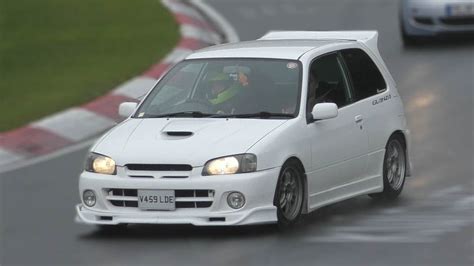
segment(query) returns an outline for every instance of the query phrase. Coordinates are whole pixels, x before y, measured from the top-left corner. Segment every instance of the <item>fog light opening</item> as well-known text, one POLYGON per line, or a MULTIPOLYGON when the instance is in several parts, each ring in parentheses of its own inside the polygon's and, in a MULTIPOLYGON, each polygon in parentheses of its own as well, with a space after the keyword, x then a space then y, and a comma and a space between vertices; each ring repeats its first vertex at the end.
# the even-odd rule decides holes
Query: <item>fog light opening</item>
POLYGON ((93 207, 96 203, 96 197, 95 193, 91 190, 85 190, 83 193, 83 201, 85 205, 89 207, 93 207))
POLYGON ((234 209, 238 209, 242 208, 245 204, 245 198, 243 194, 239 192, 231 192, 228 196, 227 198, 227 202, 230 207, 234 209))

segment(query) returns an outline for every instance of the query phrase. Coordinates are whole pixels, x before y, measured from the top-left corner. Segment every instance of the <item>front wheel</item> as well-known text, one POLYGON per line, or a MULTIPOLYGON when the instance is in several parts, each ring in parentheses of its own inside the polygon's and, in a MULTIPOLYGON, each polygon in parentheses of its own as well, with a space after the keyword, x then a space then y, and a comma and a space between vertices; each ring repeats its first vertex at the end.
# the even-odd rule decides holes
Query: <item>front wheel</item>
POLYGON ((384 190, 379 193, 370 194, 369 196, 373 198, 380 199, 384 199, 391 200, 397 198, 400 194, 402 192, 405 180, 406 172, 406 155, 404 142, 398 137, 393 137, 389 139, 386 148, 383 165, 383 176, 384 190))
POLYGON ((280 227, 287 227, 292 225, 300 219, 302 213, 304 198, 304 173, 299 164, 294 161, 289 161, 284 164, 280 172, 275 195, 275 205, 277 208, 278 223, 280 227))

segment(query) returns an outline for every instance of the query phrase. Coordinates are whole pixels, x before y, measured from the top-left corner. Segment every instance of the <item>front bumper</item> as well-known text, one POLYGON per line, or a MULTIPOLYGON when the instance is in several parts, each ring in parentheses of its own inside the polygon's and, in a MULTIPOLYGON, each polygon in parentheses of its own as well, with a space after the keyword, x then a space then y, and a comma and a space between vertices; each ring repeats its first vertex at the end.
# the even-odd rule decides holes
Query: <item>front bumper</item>
MULTIPOLYGON (((405 33, 410 36, 440 36, 449 35, 474 34, 474 24, 471 22, 465 24, 461 23, 464 18, 446 17, 440 14, 420 14, 418 15, 406 15, 402 17, 403 28, 405 33)), ((473 20, 474 18, 465 18, 467 20, 473 20)))
POLYGON ((438 22, 440 20, 434 20, 436 24, 430 25, 422 25, 412 21, 407 22, 405 25, 405 31, 407 35, 414 36, 446 36, 451 35, 474 34, 474 26, 446 26, 438 22))
POLYGON ((93 190, 97 197, 95 206, 90 208, 82 204, 76 206, 77 215, 75 221, 88 224, 119 224, 123 223, 142 224, 191 224, 200 226, 209 225, 238 225, 268 223, 273 223, 277 221, 276 208, 273 204, 274 195, 280 168, 276 168, 252 173, 217 176, 201 176, 202 168, 194 168, 189 178, 134 178, 121 174, 114 176, 83 172, 80 177, 79 186, 80 195, 86 190, 93 190), (173 211, 148 211, 133 207, 114 206, 107 195, 109 189, 125 189, 129 190, 148 189, 183 190, 213 190, 212 203, 210 207, 200 208, 178 208, 173 211), (227 205, 227 195, 235 190, 245 194, 246 203, 240 210, 234 210, 227 205))

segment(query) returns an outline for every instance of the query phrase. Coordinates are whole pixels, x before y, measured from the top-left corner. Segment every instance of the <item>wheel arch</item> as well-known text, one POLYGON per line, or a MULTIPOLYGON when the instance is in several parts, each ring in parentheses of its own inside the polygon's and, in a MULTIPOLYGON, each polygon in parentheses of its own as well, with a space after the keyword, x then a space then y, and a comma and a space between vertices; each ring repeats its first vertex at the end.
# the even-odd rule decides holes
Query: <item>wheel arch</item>
MULTIPOLYGON (((304 165, 300 159, 296 156, 292 156, 288 158, 287 158, 282 165, 282 166, 291 161, 293 161, 298 164, 301 169, 303 173, 303 184, 304 188, 303 203, 303 207, 302 213, 307 215, 308 211, 308 182, 306 172, 304 165)), ((275 191, 273 203, 276 207, 277 201, 278 182, 275 191)))
POLYGON ((411 162, 409 154, 409 148, 410 150, 409 143, 409 139, 408 132, 404 131, 398 129, 398 130, 393 131, 389 138, 387 140, 387 144, 389 140, 393 138, 397 138, 401 140, 405 150, 406 170, 406 177, 411 176, 411 162))
POLYGON ((406 148, 406 137, 404 133, 400 130, 398 130, 394 131, 390 136, 389 139, 398 137, 401 141, 402 140, 405 150, 406 148))

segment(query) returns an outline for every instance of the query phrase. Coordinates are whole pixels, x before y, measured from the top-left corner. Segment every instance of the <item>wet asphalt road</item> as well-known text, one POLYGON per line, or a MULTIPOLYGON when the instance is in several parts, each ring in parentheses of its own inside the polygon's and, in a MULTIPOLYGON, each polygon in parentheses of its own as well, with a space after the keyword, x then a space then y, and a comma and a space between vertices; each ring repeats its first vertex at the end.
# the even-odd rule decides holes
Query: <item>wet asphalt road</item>
POLYGON ((121 234, 102 234, 90 227, 73 223, 74 204, 78 202, 77 180, 86 150, 80 150, 48 161, 0 175, 1 265, 247 265, 474 265, 474 234, 473 131, 474 45, 472 41, 438 42, 425 43, 419 47, 406 49, 401 44, 398 29, 397 0, 296 0, 291 1, 249 0, 212 0, 208 1, 227 18, 236 29, 242 40, 255 39, 271 29, 320 30, 375 29, 380 31, 380 50, 398 85, 400 93, 404 100, 413 142, 412 158, 415 168, 414 177, 410 179, 399 201, 389 204, 378 204, 364 196, 321 209, 310 215, 294 230, 282 233, 273 226, 258 226, 235 228, 198 228, 190 226, 132 226, 128 232, 121 234))

